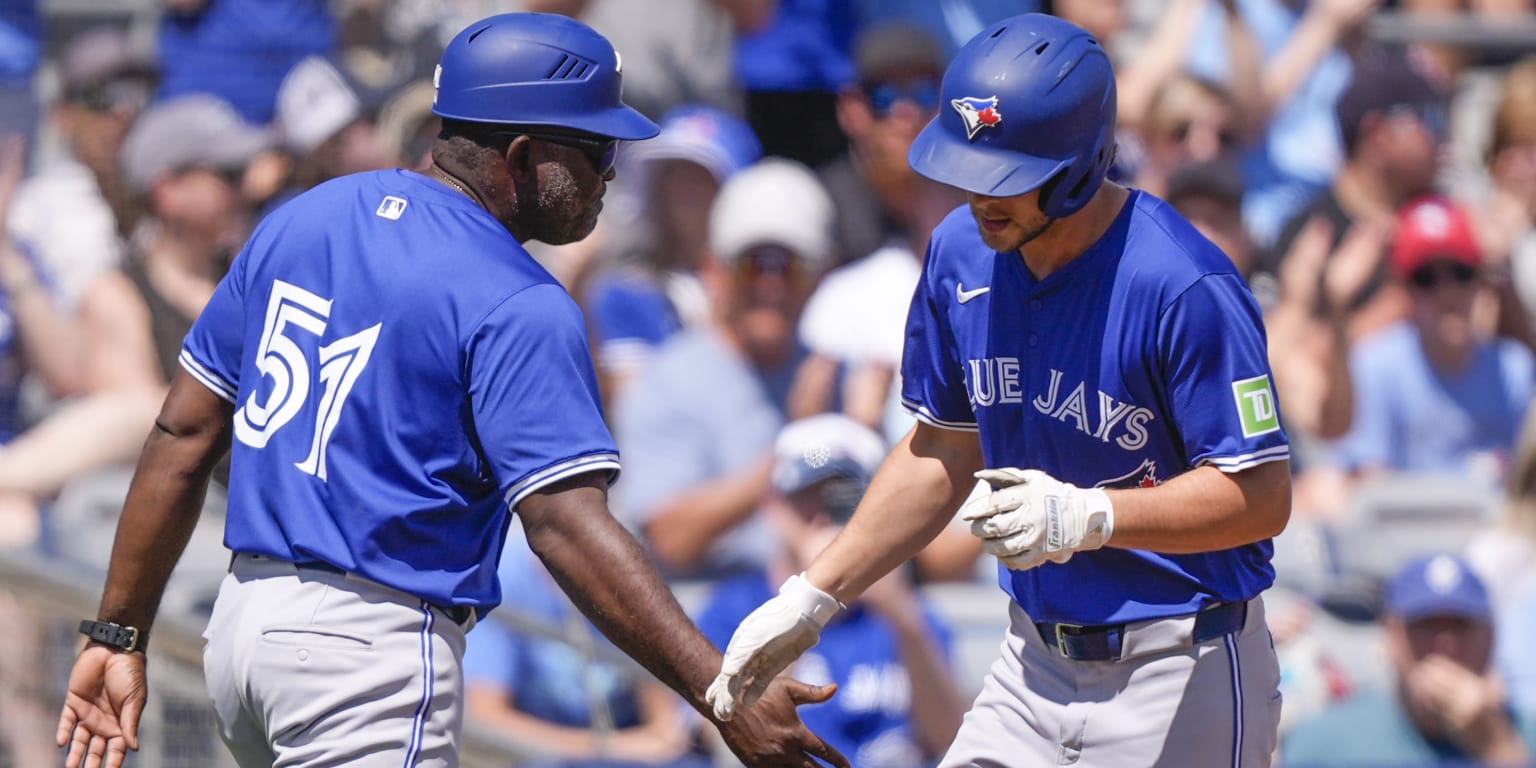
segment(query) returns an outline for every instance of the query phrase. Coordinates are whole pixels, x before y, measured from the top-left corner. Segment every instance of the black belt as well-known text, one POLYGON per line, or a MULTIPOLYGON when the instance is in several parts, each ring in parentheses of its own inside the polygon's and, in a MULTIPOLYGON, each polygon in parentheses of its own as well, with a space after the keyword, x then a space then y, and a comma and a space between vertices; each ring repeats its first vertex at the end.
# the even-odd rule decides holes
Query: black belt
MULTIPOLYGON (((1103 661, 1121 659, 1126 631, 1131 625, 1124 624, 1087 626, 1061 623, 1036 622, 1035 626, 1045 643, 1066 657, 1075 660, 1103 661)), ((1195 614, 1189 645, 1196 645, 1241 630, 1246 621, 1248 602, 1242 601, 1219 604, 1195 614)))
MULTIPOLYGON (((428 604, 438 610, 456 624, 465 625, 474 613, 474 607, 461 605, 452 605, 446 606, 435 604, 428 604)), ((303 570, 312 570, 330 573, 345 577, 351 575, 348 571, 323 561, 308 561, 300 563, 293 562, 294 567, 303 570)), ((273 559, 263 555, 253 555, 253 557, 264 559, 273 559)), ((231 567, 237 554, 232 552, 231 567)))

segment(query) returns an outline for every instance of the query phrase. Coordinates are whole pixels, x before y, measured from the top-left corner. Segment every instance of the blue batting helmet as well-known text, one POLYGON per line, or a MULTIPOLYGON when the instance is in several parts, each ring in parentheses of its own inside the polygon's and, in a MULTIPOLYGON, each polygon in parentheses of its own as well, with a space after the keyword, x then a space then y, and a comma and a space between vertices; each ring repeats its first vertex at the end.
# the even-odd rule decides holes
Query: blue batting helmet
POLYGON ((434 78, 436 93, 432 112, 441 117, 474 122, 556 127, 623 140, 652 138, 660 131, 656 124, 621 101, 621 59, 611 43, 588 26, 564 16, 533 13, 513 13, 489 17, 465 28, 446 47, 434 78))
POLYGON ((917 137, 908 155, 911 166, 925 177, 977 194, 1006 198, 1041 189, 1040 210, 1055 219, 1079 211, 1097 192, 1113 160, 1117 92, 1110 60, 1098 41, 1087 31, 1067 21, 1045 14, 1026 14, 995 23, 967 41, 947 69, 942 82, 940 112, 917 137))

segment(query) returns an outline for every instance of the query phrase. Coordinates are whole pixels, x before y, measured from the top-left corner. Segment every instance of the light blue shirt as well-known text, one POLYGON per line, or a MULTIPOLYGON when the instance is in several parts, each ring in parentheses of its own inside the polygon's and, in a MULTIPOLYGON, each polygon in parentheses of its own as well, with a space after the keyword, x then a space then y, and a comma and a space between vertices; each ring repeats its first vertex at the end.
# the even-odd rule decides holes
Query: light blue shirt
MULTIPOLYGON (((616 490, 614 501, 624 522, 641 531, 665 503, 693 487, 747 470, 766 455, 785 420, 785 403, 799 355, 775 371, 759 372, 712 329, 683 331, 662 345, 617 408, 615 433, 626 463, 626 483, 616 490)), ((778 547, 770 529, 755 515, 714 542, 697 572, 670 574, 705 579, 763 567, 778 547)))
MULTIPOLYGON (((1342 141, 1334 106, 1352 78, 1353 68, 1346 54, 1336 49, 1326 54, 1294 94, 1271 117, 1266 135, 1244 158, 1243 169, 1247 188, 1244 200, 1244 220, 1259 246, 1271 247, 1286 222, 1329 184, 1343 161, 1342 141)), ((1207 3, 1186 63, 1193 75, 1230 86, 1226 19, 1215 2, 1207 3)), ((1238 8, 1261 46, 1262 61, 1272 60, 1294 32, 1300 15, 1278 0, 1238 0, 1238 8)))
MULTIPOLYGON (((1391 693, 1380 691, 1363 692, 1301 724, 1284 740, 1280 753, 1283 768, 1326 768, 1334 766, 1353 768, 1411 768, 1421 766, 1470 766, 1477 763, 1452 743, 1428 739, 1415 728, 1401 705, 1391 693)), ((1525 743, 1536 748, 1536 722, 1530 718, 1515 716, 1525 743)))
POLYGON ((1425 358, 1418 330, 1411 323, 1401 323, 1359 343, 1350 357, 1355 397, 1353 428, 1338 444, 1337 459, 1348 469, 1377 466, 1397 471, 1472 474, 1479 472, 1478 464, 1493 460, 1505 466, 1512 452, 1533 391, 1533 361, 1529 350, 1507 339, 1481 345, 1467 370, 1457 373, 1437 372, 1425 358))

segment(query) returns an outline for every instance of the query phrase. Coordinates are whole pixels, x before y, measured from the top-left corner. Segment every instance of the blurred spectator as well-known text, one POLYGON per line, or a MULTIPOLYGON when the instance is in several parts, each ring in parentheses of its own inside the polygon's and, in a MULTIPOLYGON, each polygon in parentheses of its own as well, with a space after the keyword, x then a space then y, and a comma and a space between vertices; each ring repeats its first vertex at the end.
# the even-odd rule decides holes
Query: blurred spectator
POLYGON ((1496 648, 1497 667, 1509 685, 1512 700, 1526 712, 1536 712, 1536 635, 1536 410, 1527 416, 1508 480, 1502 514, 1496 523, 1476 533, 1468 544, 1467 557, 1489 588, 1498 625, 1496 648))
MULTIPOLYGON (((26 426, 22 403, 22 377, 37 367, 36 358, 46 354, 49 338, 36 327, 37 308, 26 305, 48 304, 52 293, 39 275, 45 273, 36 263, 25 245, 0 234, 0 445, 9 444, 26 426)), ((41 531, 41 519, 36 501, 30 494, 0 489, 0 549, 36 544, 41 531)), ((24 172, 25 154, 23 139, 17 135, 0 135, 0 232, 4 232, 7 209, 24 172)), ((45 322, 52 312, 46 307, 40 311, 45 322)))
POLYGON ((41 59, 43 39, 43 20, 40 0, 0 0, 0 135, 19 135, 27 146, 33 146, 38 130, 38 105, 34 85, 34 78, 41 59))
POLYGON ((327 0, 166 0, 158 34, 159 58, 163 74, 159 98, 166 100, 192 93, 213 94, 232 106, 246 122, 263 127, 274 119, 278 87, 291 68, 308 55, 325 55, 335 48, 336 26, 327 0))
POLYGON ((1234 104, 1227 92, 1218 85, 1187 75, 1172 76, 1161 85, 1154 96, 1141 127, 1142 156, 1135 178, 1136 186, 1166 199, 1169 191, 1169 176, 1185 165, 1209 163, 1238 154, 1245 143, 1234 104))
POLYGON ((147 55, 133 49, 122 31, 101 26, 80 34, 65 47, 59 63, 61 94, 51 110, 51 125, 68 151, 68 157, 50 165, 22 186, 10 218, 11 234, 29 245, 56 280, 63 299, 61 309, 71 312, 85 289, 102 271, 115 267, 120 257, 121 239, 132 232, 138 216, 133 193, 123 179, 118 160, 126 134, 148 103, 156 82, 156 69, 147 55))
POLYGON ((837 259, 842 263, 860 259, 887 245, 897 245, 915 253, 925 248, 929 232, 952 209, 963 202, 962 194, 917 175, 907 163, 907 153, 918 132, 934 117, 940 106, 939 89, 944 63, 935 39, 923 30, 903 23, 869 28, 859 36, 856 51, 857 82, 842 89, 837 98, 837 122, 850 141, 848 150, 816 171, 833 197, 837 212, 835 223, 837 259))
POLYGON ((1181 163, 1210 161, 1218 156, 1246 150, 1262 132, 1269 114, 1261 99, 1258 43, 1248 22, 1231 0, 1214 3, 1203 0, 1177 0, 1166 5, 1135 57, 1135 65, 1118 68, 1118 152, 1113 174, 1159 196, 1164 194, 1167 175, 1181 163), (1191 72, 1186 62, 1208 7, 1220 9, 1230 63, 1220 74, 1191 72))
POLYGON ((1491 135, 1486 158, 1492 189, 1487 203, 1479 207, 1479 230, 1491 263, 1504 266, 1510 274, 1520 311, 1513 314, 1524 320, 1526 333, 1536 333, 1536 57, 1530 57, 1510 68, 1504 75, 1492 121, 1491 135))
POLYGON ((938 3, 931 0, 860 0, 859 13, 866 26, 870 28, 896 22, 903 22, 921 27, 932 34, 942 49, 942 61, 947 63, 964 43, 992 24, 1015 15, 1041 11, 1044 3, 1039 0, 944 0, 938 3))
MULTIPOLYGON (((1397 211, 1413 199, 1432 192, 1444 139, 1444 98, 1405 58, 1379 53, 1357 61, 1352 82, 1337 103, 1337 113, 1347 160, 1327 189, 1287 223, 1262 268, 1278 275, 1296 237, 1312 218, 1321 218, 1330 224, 1335 250, 1355 224, 1370 223, 1391 232, 1397 211)), ((1389 271, 1384 260, 1379 263, 1374 276, 1348 304, 1352 341, 1401 319, 1407 309, 1403 294, 1390 289, 1389 271)))
POLYGON ((1300 725, 1283 743, 1281 753, 1285 766, 1436 766, 1474 762, 1487 765, 1525 765, 1531 762, 1536 740, 1536 720, 1509 707, 1502 688, 1489 672, 1495 624, 1485 586, 1460 558, 1442 554, 1417 559, 1404 566, 1387 587, 1384 623, 1388 652, 1395 671, 1396 691, 1365 691, 1300 725))
POLYGON ((708 760, 683 757, 690 744, 682 701, 669 689, 632 664, 620 667, 612 660, 624 658, 571 603, 527 545, 522 526, 510 528, 498 571, 504 602, 465 639, 464 678, 467 717, 539 752, 541 756, 518 764, 527 768, 614 768, 655 765, 708 767, 708 760), (502 617, 514 617, 520 623, 532 623, 564 638, 559 640, 522 631, 502 617))
POLYGON ((1486 340, 1474 329, 1473 306, 1484 286, 1483 258, 1465 211, 1443 198, 1427 198, 1408 205, 1400 215, 1390 259, 1395 276, 1405 284, 1411 301, 1411 318, 1357 344, 1350 362, 1355 386, 1354 426, 1338 448, 1340 464, 1357 473, 1388 471, 1447 474, 1492 485, 1502 482, 1533 392, 1533 359, 1529 349, 1508 340, 1486 340))
POLYGON ((440 129, 440 119, 431 112, 435 91, 430 80, 417 80, 409 83, 391 94, 380 107, 377 128, 379 139, 385 152, 401 161, 403 167, 420 170, 430 167, 431 147, 440 129))
POLYGON ((147 212, 119 269, 103 273, 85 290, 78 317, 82 388, 88 395, 67 403, 0 450, 0 488, 40 496, 54 494, 67 482, 86 471, 135 459, 176 369, 182 339, 210 297, 247 231, 250 213, 237 187, 246 163, 269 143, 265 134, 243 123, 228 105, 201 93, 153 106, 133 127, 123 147, 123 174, 132 191, 143 198, 147 212))
POLYGON ((1246 182, 1245 219, 1252 235, 1261 248, 1274 248, 1283 226, 1329 184, 1344 161, 1335 104, 1352 78, 1351 52, 1359 47, 1363 25, 1384 0, 1236 0, 1221 7, 1208 3, 1192 43, 1185 48, 1191 73, 1209 81, 1227 83, 1229 92, 1243 96, 1257 108, 1243 117, 1247 125, 1268 128, 1243 161, 1246 182), (1256 40, 1260 77, 1255 87, 1228 79, 1229 74, 1242 71, 1246 53, 1231 30, 1233 8, 1256 40))
POLYGON ((265 202, 266 210, 271 210, 321 182, 347 174, 393 167, 395 163, 378 136, 373 120, 365 113, 358 94, 330 62, 320 56, 310 56, 297 63, 283 80, 277 94, 276 127, 291 162, 288 183, 265 202))
POLYGON ((744 91, 747 120, 762 143, 766 155, 789 157, 814 168, 843 152, 847 143, 836 122, 837 93, 856 79, 851 53, 859 22, 855 0, 776 0, 767 3, 742 0, 715 0, 731 14, 737 33, 734 43, 734 72, 744 91))
POLYGON ((710 260, 703 274, 713 305, 711 325, 678 333, 657 349, 643 373, 618 404, 614 430, 626 463, 626 481, 614 497, 622 518, 636 530, 671 578, 714 578, 762 567, 778 546, 757 511, 768 487, 772 442, 784 421, 803 353, 794 333, 800 310, 831 253, 832 202, 809 170, 791 160, 768 158, 731 177, 716 198, 709 219, 710 260))
POLYGON ((624 101, 654 119, 684 105, 707 105, 739 115, 742 110, 742 99, 732 71, 734 27, 720 0, 591 0, 580 17, 609 39, 624 57, 624 101))
MULTIPOLYGON (((1232 260, 1239 273, 1251 283, 1255 277, 1254 269, 1256 265, 1255 247, 1244 226, 1241 218, 1244 189, 1242 173, 1233 157, 1226 155, 1213 155, 1202 160, 1181 162, 1171 165, 1161 196, 1193 224, 1199 232, 1216 245, 1232 260)), ((1267 310, 1276 300, 1274 284, 1253 287, 1262 307, 1267 310)))
POLYGON ((611 411, 647 363, 654 348, 681 329, 707 325, 710 303, 698 275, 709 257, 709 215, 720 189, 731 177, 760 158, 761 148, 745 121, 728 113, 703 105, 686 105, 670 112, 661 120, 661 132, 656 138, 627 147, 622 176, 629 207, 636 209, 633 224, 621 225, 625 234, 615 245, 626 250, 613 255, 614 263, 594 275, 583 302, 592 328, 594 353, 604 398, 611 411))
MULTIPOLYGON (((805 724, 860 768, 930 765, 950 747, 966 707, 954 684, 949 662, 950 631, 914 590, 907 569, 896 569, 872 586, 824 629, 815 648, 797 661, 787 674, 814 684, 838 684, 838 695, 825 704, 808 706, 800 711, 805 724)), ((885 454, 885 444, 876 433, 838 414, 823 414, 787 424, 774 442, 771 490, 764 508, 782 546, 765 569, 724 581, 712 590, 698 619, 701 630, 723 650, 740 621, 775 594, 777 585, 802 570, 848 521, 885 454)))
POLYGON ((838 99, 839 124, 850 139, 850 150, 818 171, 837 208, 835 223, 839 253, 850 262, 826 276, 808 304, 799 329, 801 340, 813 354, 806 364, 807 391, 818 396, 809 402, 801 401, 792 417, 827 411, 836 392, 842 391, 844 411, 862 424, 884 432, 891 442, 911 428, 913 420, 900 405, 895 382, 901 354, 907 309, 920 272, 920 259, 931 230, 944 215, 964 201, 961 193, 915 174, 906 159, 915 136, 937 111, 944 62, 933 36, 908 24, 894 23, 870 28, 860 35, 856 52, 859 83, 843 90, 838 99))

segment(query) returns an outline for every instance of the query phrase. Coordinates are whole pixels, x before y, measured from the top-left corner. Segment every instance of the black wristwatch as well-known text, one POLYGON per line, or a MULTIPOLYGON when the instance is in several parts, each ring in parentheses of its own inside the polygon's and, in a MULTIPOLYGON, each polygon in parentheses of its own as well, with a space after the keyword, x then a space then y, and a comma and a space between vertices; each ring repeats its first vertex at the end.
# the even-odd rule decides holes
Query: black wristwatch
POLYGON ((104 622, 86 619, 79 624, 79 631, 94 641, 126 652, 145 651, 148 635, 135 627, 125 626, 112 622, 104 622))

